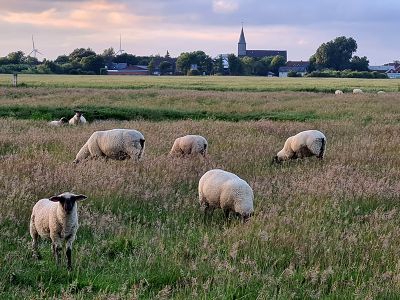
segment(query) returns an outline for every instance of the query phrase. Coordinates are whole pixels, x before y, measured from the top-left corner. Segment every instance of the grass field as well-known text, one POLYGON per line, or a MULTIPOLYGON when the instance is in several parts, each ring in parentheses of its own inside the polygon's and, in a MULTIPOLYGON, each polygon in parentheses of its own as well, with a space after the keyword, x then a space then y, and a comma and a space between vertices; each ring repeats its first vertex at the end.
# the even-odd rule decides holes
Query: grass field
MULTIPOLYGON (((0 94, 0 261, 0 299, 272 299, 396 299, 400 292, 400 215, 399 207, 400 179, 399 133, 400 125, 400 93, 394 92, 379 96, 371 92, 361 95, 345 94, 339 97, 326 93, 298 92, 292 90, 255 92, 266 78, 235 78, 235 91, 212 90, 192 90, 193 78, 179 78, 177 83, 168 78, 154 78, 160 86, 139 89, 123 88, 131 80, 124 77, 119 89, 106 89, 113 83, 102 81, 104 77, 88 77, 79 83, 76 76, 64 77, 67 88, 62 88, 61 76, 30 76, 25 87, 8 88, 2 75, 0 94), (51 256, 50 242, 43 242, 39 248, 44 257, 39 263, 31 258, 28 224, 32 207, 37 200, 66 190, 86 194, 89 198, 79 206, 80 226, 73 253, 74 269, 69 274, 64 266, 57 268, 51 256), (202 174, 211 168, 221 168, 236 173, 252 186, 255 196, 255 215, 244 225, 237 219, 225 220, 221 211, 215 211, 212 219, 205 222, 198 203, 197 184, 202 174), (93 131, 119 127, 139 129, 146 137, 146 152, 142 162, 93 160, 75 166, 71 161, 93 131), (290 162, 277 166, 269 163, 287 137, 304 129, 320 128, 328 138, 326 159, 322 162, 312 159, 290 162), (209 140, 209 155, 207 159, 173 159, 166 155, 176 137, 188 133, 201 134, 209 140), (90 124, 83 127, 50 128, 46 120, 69 114, 76 107, 85 107, 90 124), (162 80, 174 82, 163 88, 162 80), (239 85, 251 86, 251 92, 239 85)), ((396 90, 397 81, 372 81, 346 83, 372 91, 381 83, 379 89, 396 90)), ((208 85, 225 86, 232 80, 215 77, 205 79, 208 85)), ((329 88, 328 80, 314 80, 313 84, 329 88)), ((308 86, 309 81, 296 81, 298 85, 308 86)), ((274 81, 279 86, 287 83, 274 81)))
MULTIPOLYGON (((196 76, 191 77, 181 76, 162 76, 158 77, 150 76, 91 76, 83 75, 79 76, 61 75, 30 75, 20 74, 17 81, 24 86, 29 87, 85 88, 136 89, 145 89, 149 88, 164 89, 192 90, 207 91, 247 91, 251 92, 274 91, 294 91, 317 92, 334 92, 337 88, 349 93, 355 88, 361 88, 366 91, 373 92, 381 90, 394 92, 395 91, 400 92, 400 85, 397 80, 381 79, 352 79, 346 78, 342 79, 334 78, 278 78, 256 77, 196 76)), ((11 86, 12 80, 12 75, 9 74, 5 75, 0 75, 0 86, 11 86)))

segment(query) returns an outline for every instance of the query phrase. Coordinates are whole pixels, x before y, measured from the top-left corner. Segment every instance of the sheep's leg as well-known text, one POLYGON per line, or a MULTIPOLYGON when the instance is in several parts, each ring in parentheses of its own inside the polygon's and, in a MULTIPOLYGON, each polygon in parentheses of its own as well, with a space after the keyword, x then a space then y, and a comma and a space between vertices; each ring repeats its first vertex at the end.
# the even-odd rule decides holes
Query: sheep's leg
POLYGON ((31 232, 32 238, 32 247, 33 257, 36 259, 40 260, 42 258, 40 252, 38 250, 38 240, 39 236, 37 232, 36 231, 33 235, 31 232))
POLYGON ((68 240, 66 243, 66 252, 67 262, 67 266, 68 270, 72 270, 72 245, 73 241, 72 240, 68 240))
POLYGON ((223 209, 224 215, 226 219, 229 219, 230 211, 229 209, 223 209))
POLYGON ((213 207, 209 206, 208 202, 207 204, 206 202, 204 205, 204 221, 205 221, 210 217, 212 216, 214 209, 213 207))
POLYGON ((52 244, 52 249, 53 255, 55 259, 57 265, 59 265, 61 261, 61 253, 62 245, 61 240, 57 235, 55 236, 51 236, 52 244))

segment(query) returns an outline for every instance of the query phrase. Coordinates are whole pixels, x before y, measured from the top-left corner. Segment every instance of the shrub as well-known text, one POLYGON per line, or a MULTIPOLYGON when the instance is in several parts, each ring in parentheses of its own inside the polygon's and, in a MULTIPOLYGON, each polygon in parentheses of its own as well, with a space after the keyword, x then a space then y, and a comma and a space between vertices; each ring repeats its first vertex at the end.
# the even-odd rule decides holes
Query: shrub
POLYGON ((187 73, 188 76, 196 76, 200 75, 200 74, 199 70, 189 70, 187 73))

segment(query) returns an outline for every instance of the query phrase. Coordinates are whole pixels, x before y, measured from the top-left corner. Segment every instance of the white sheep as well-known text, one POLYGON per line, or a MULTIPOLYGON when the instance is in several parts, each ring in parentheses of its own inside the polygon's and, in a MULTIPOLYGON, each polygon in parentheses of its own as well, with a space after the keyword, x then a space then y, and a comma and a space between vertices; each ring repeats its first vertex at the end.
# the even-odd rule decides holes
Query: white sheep
POLYGON ((378 95, 385 94, 386 94, 386 92, 381 90, 377 92, 378 95))
POLYGON ((198 189, 200 206, 204 209, 205 216, 212 213, 215 208, 219 208, 223 209, 225 216, 228 218, 231 211, 241 216, 245 223, 254 212, 253 205, 254 197, 252 188, 248 184, 248 183, 236 175, 232 173, 219 169, 214 169, 205 173, 200 179, 198 189))
POLYGON ((59 120, 50 121, 48 124, 51 126, 62 126, 66 124, 68 124, 68 120, 64 117, 63 117, 59 120))
POLYGON ((81 111, 76 110, 75 113, 75 114, 69 121, 69 125, 75 125, 86 124, 87 122, 83 115, 81 111))
POLYGON ((175 140, 171 150, 170 151, 170 155, 178 156, 182 156, 194 154, 200 154, 204 156, 206 156, 207 152, 208 144, 207 140, 203 137, 199 135, 185 135, 187 136, 180 137, 175 140))
POLYGON ((320 159, 323 159, 325 153, 326 147, 326 139, 325 135, 321 132, 317 130, 306 130, 308 131, 303 131, 295 135, 288 138, 285 143, 283 149, 278 152, 273 161, 274 162, 279 162, 291 159, 303 158, 306 157, 315 156, 320 159))
POLYGON ((39 200, 34 206, 32 212, 30 222, 30 234, 32 238, 32 244, 33 256, 39 259, 40 258, 40 254, 38 250, 38 238, 50 238, 52 243, 52 251, 57 264, 60 264, 62 244, 65 240, 66 246, 67 268, 72 270, 72 245, 76 237, 78 226, 77 202, 88 198, 84 195, 76 195, 65 191, 65 193, 49 198, 39 200))
POLYGON ((74 162, 77 163, 90 156, 93 157, 103 157, 121 160, 125 159, 129 157, 138 161, 143 156, 145 145, 145 140, 143 135, 139 131, 131 129, 112 129, 114 130, 100 131, 95 131, 77 154, 74 162))
POLYGON ((353 89, 353 94, 363 94, 363 91, 360 89, 353 89))
POLYGON ((343 94, 343 91, 339 90, 336 90, 335 93, 335 95, 339 95, 343 94))

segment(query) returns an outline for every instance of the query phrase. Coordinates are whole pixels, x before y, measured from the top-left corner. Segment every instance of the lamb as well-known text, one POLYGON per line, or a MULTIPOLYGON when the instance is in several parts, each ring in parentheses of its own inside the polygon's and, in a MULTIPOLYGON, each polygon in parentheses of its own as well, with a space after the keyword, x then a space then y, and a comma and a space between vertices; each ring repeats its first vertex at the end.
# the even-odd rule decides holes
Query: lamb
POLYGON ((77 202, 88 198, 86 196, 81 194, 77 195, 67 192, 66 192, 59 195, 39 200, 34 206, 32 212, 30 222, 30 234, 32 238, 32 244, 33 256, 40 259, 40 254, 38 250, 38 238, 50 238, 52 243, 52 252, 57 264, 60 265, 62 244, 64 241, 66 245, 67 269, 72 270, 72 245, 76 237, 78 225, 77 202))
POLYGON ((187 136, 180 137, 175 140, 169 155, 180 156, 182 156, 196 154, 200 154, 205 157, 207 153, 208 144, 207 140, 203 137, 199 135, 185 135, 187 136))
POLYGON ((94 157, 103 157, 121 160, 127 159, 129 157, 132 159, 138 160, 143 156, 145 145, 145 140, 143 135, 139 131, 131 129, 112 129, 114 130, 100 131, 95 131, 80 150, 76 156, 74 163, 78 163, 89 156, 94 157))
POLYGON ((343 94, 343 91, 339 90, 336 90, 335 93, 335 95, 339 95, 343 94))
POLYGON ((223 209, 225 215, 228 219, 230 211, 234 212, 242 217, 243 222, 246 222, 254 212, 253 205, 254 197, 252 188, 248 184, 248 183, 236 175, 232 173, 219 169, 213 169, 205 173, 200 179, 198 189, 200 206, 204 209, 205 217, 209 214, 211 214, 215 208, 219 208, 223 209))
POLYGON ((82 116, 82 112, 76 109, 74 117, 69 120, 69 125, 75 125, 86 124, 87 122, 83 115, 82 116))
POLYGON ((363 94, 363 91, 360 89, 353 89, 353 94, 363 94))
POLYGON ((48 124, 51 126, 62 126, 66 124, 68 124, 68 120, 64 117, 61 118, 61 119, 57 121, 58 120, 50 121, 48 124))
POLYGON ((321 132, 317 130, 306 130, 308 131, 303 131, 293 136, 289 137, 286 141, 282 150, 280 150, 274 158, 273 162, 279 163, 286 160, 293 159, 315 156, 320 159, 323 159, 325 153, 326 145, 326 139, 325 135, 321 132))

